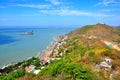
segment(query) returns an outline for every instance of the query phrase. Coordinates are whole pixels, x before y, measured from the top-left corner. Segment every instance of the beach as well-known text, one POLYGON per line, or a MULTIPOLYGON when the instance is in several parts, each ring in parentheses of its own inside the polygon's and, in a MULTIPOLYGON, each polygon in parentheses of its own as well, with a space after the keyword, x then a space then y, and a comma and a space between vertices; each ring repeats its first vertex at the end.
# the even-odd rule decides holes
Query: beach
POLYGON ((54 39, 48 47, 47 45, 47 49, 41 54, 44 54, 39 56, 39 57, 41 60, 45 58, 50 59, 53 54, 54 51, 58 44, 58 43, 62 42, 62 41, 66 36, 67 35, 62 35, 60 36, 54 37, 54 39))
MULTIPOLYGON (((55 36, 59 36, 60 35, 65 34, 73 30, 75 28, 69 28, 71 29, 67 28, 59 29, 56 28, 52 29, 46 28, 48 29, 8 29, 0 30, 1 35, 9 36, 13 39, 15 39, 17 40, 9 43, 1 44, 0 45, 0 67, 7 66, 9 64, 14 64, 18 62, 20 62, 29 58, 29 57, 41 55, 42 57, 44 52, 46 53, 44 54, 50 53, 50 51, 48 47, 48 45, 52 44, 53 46, 54 38, 55 36), (27 31, 32 31, 32 30, 34 31, 34 35, 20 35, 20 33, 27 31), (47 48, 47 52, 46 50, 47 48)), ((6 38, 6 40, 10 40, 8 39, 6 38)))
MULTIPOLYGON (((44 49, 44 52, 42 54, 30 57, 23 61, 12 64, 10 64, 6 65, 1 68, 0 67, 1 72, 0 70, 0 75, 7 75, 12 72, 19 70, 19 69, 28 67, 27 63, 30 61, 33 62, 38 59, 39 59, 40 63, 39 61, 40 65, 39 68, 41 65, 41 69, 46 67, 43 67, 47 64, 45 63, 50 64, 51 61, 53 60, 57 60, 58 59, 59 60, 61 58, 57 58, 53 56, 55 51, 57 51, 56 48, 59 47, 60 43, 62 46, 62 41, 63 43, 65 39, 66 41, 67 37, 66 35, 62 35, 60 36, 54 37, 54 39, 49 46, 48 45, 45 51, 44 49), (11 67, 12 67, 11 71, 7 72, 6 71, 11 67)), ((33 66, 35 65, 29 64, 29 66, 33 66)), ((39 69, 38 69, 39 71, 41 70, 39 69)), ((56 56, 58 56, 57 54, 56 56)))

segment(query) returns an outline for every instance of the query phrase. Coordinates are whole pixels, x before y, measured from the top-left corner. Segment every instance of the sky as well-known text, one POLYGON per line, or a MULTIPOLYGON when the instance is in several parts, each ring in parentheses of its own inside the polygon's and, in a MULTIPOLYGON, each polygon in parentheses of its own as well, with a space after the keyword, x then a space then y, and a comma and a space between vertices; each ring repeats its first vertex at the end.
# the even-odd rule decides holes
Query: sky
POLYGON ((57 26, 61 27, 66 26, 77 26, 90 24, 94 24, 98 23, 98 22, 116 26, 120 25, 120 0, 0 0, 0 26, 5 27, 5 26, 10 27, 17 26, 15 27, 28 26, 57 26))

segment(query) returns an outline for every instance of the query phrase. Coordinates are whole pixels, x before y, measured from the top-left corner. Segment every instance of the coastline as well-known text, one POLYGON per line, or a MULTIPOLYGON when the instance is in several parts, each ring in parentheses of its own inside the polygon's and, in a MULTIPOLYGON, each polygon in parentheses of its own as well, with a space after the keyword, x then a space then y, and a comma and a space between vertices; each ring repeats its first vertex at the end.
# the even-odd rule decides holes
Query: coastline
POLYGON ((43 55, 38 57, 41 59, 47 58, 50 59, 50 58, 52 55, 54 51, 54 50, 58 44, 59 43, 66 37, 66 35, 62 35, 60 36, 54 37, 54 40, 49 44, 51 45, 48 45, 44 52, 40 55, 43 55))
MULTIPOLYGON (((35 56, 29 57, 26 59, 25 60, 14 63, 5 65, 2 67, 0 67, 1 70, 3 70, 11 66, 14 66, 20 63, 22 64, 18 66, 18 69, 20 69, 25 62, 33 58, 39 58, 41 62, 42 59, 46 59, 45 58, 50 60, 52 55, 53 55, 53 53, 55 49, 58 44, 58 43, 62 42, 62 41, 66 36, 67 35, 62 35, 60 36, 54 37, 54 40, 49 44, 51 45, 48 45, 46 49, 41 52, 43 53, 37 52, 39 53, 35 56)), ((0 73, 2 74, 1 71, 0 73)))
MULTIPOLYGON (((5 45, 0 45, 0 67, 2 68, 4 66, 8 66, 10 64, 17 64, 15 63, 20 62, 27 59, 32 56, 38 56, 38 54, 41 55, 39 54, 44 54, 42 53, 46 50, 47 46, 49 46, 53 40, 54 37, 57 36, 68 33, 69 32, 73 30, 74 29, 76 28, 44 28, 46 29, 40 28, 36 29, 34 28, 30 29, 32 28, 28 29, 30 28, 27 29, 23 28, 19 29, 20 28, 16 29, 8 29, 0 30, 2 33, 3 34, 9 36, 11 36, 13 38, 19 40, 14 42, 3 44, 5 45), (25 31, 27 32, 32 31, 33 29, 35 34, 32 36, 24 36, 20 35, 20 33, 25 31)), ((4 40, 5 42, 10 40, 7 39, 4 40)), ((1 35, 0 37, 1 39, 1 35)))

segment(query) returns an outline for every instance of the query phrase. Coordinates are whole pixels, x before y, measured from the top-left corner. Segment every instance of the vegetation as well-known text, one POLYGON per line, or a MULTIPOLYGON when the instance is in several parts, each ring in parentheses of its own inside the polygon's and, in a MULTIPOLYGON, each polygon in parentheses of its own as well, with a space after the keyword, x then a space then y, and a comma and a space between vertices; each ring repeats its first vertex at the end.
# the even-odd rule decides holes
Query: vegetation
MULTIPOLYGON (((91 51, 94 49, 88 45, 78 44, 78 42, 79 42, 84 38, 76 37, 75 38, 68 40, 67 39, 67 44, 63 44, 64 47, 61 47, 64 49, 59 53, 64 52, 65 48, 67 48, 66 52, 65 50, 65 55, 63 56, 61 60, 57 60, 52 62, 49 66, 41 71, 39 75, 36 76, 38 77, 32 77, 31 80, 37 79, 44 80, 59 80, 57 79, 63 80, 61 79, 68 80, 72 80, 70 79, 77 80, 105 80, 104 76, 100 74, 102 73, 100 71, 100 73, 96 71, 92 71, 94 70, 90 67, 92 66, 93 67, 95 62, 93 58, 95 57, 96 53, 91 51), (97 75, 97 79, 96 77, 97 75)), ((20 79, 18 80, 23 80, 21 79, 26 78, 26 76, 20 79)))
POLYGON ((15 80, 15 78, 17 78, 21 77, 25 75, 25 73, 24 69, 20 69, 15 72, 13 72, 6 76, 2 76, 1 75, 0 80, 15 80))
MULTIPOLYGON (((7 76, 1 76, 0 79, 3 80, 15 80, 13 79, 22 80, 108 80, 111 78, 110 74, 112 74, 112 79, 115 80, 120 80, 120 58, 120 51, 116 50, 117 49, 110 48, 101 41, 105 39, 108 41, 110 41, 116 43, 120 36, 116 33, 118 32, 116 29, 104 24, 98 24, 96 25, 88 25, 82 28, 76 30, 68 34, 69 38, 59 47, 58 54, 63 53, 63 54, 60 60, 57 60, 53 61, 43 69, 41 71, 37 76, 29 74, 26 74, 23 69, 10 74, 7 76), (112 68, 109 70, 108 68, 102 69, 97 68, 96 65, 100 64, 105 57, 110 57, 108 58, 112 59, 112 68), (91 37, 92 35, 92 38, 88 38, 91 37)), ((29 66, 27 65, 33 64, 38 67, 40 66, 39 61, 39 59, 33 58, 25 62, 23 66, 29 66)), ((9 71, 9 68, 8 69, 9 71)))
POLYGON ((0 69, 1 74, 2 73, 0 77, 0 80, 15 80, 17 78, 24 76, 26 74, 27 74, 24 69, 26 65, 27 66, 30 66, 28 65, 33 64, 37 67, 41 66, 40 65, 40 62, 38 58, 33 57, 25 61, 19 62, 17 64, 11 65, 7 67, 3 68, 5 69, 0 69))
POLYGON ((35 65, 37 67, 41 66, 40 65, 40 60, 38 58, 34 61, 33 65, 35 65))
POLYGON ((73 31, 68 34, 69 37, 76 37, 80 35, 81 34, 83 34, 87 32, 87 30, 88 30, 94 26, 95 25, 87 25, 85 26, 81 27, 83 28, 79 28, 73 31))

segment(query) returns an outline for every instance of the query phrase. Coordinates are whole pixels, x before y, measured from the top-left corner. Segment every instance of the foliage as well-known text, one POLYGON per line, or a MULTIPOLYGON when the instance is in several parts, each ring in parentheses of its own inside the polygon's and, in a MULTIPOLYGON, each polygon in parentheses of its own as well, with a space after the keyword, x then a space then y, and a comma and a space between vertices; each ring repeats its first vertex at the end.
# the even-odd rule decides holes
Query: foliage
POLYGON ((38 66, 39 65, 38 62, 38 58, 33 57, 29 59, 23 62, 25 63, 22 65, 23 67, 28 66, 31 64, 36 64, 38 66), (34 61, 35 61, 35 62, 34 63, 34 61))
POLYGON ((90 80, 89 75, 90 77, 90 72, 86 70, 79 64, 70 64, 66 65, 66 66, 63 71, 67 74, 71 76, 69 77, 72 77, 74 79, 84 79, 85 80, 89 79, 90 80))
POLYGON ((35 66, 38 67, 40 66, 40 60, 37 58, 34 63, 35 66))
POLYGON ((49 73, 50 75, 55 76, 60 73, 60 72, 65 66, 65 62, 67 61, 61 60, 59 61, 55 61, 49 66, 51 67, 48 67, 42 70, 42 72, 40 74, 44 75, 43 74, 45 75, 49 73), (46 74, 46 72, 47 72, 47 73, 46 74))
POLYGON ((82 49, 81 49, 80 53, 81 57, 83 57, 86 51, 86 49, 84 48, 82 49))
POLYGON ((92 57, 96 54, 93 52, 89 52, 89 56, 92 57))
POLYGON ((25 75, 25 73, 24 69, 20 69, 15 72, 12 72, 12 73, 6 76, 0 77, 0 80, 15 80, 15 78, 17 78, 21 77, 25 75))

